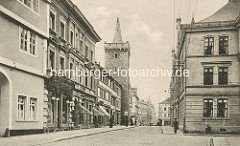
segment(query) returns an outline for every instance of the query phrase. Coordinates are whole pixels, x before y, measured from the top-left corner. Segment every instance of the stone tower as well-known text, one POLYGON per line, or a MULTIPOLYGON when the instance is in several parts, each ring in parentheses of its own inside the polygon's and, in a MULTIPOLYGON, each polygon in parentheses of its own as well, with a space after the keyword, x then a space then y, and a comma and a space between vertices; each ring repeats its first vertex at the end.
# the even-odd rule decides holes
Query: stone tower
POLYGON ((129 104, 130 84, 130 80, 129 75, 124 74, 127 72, 130 66, 130 45, 128 41, 127 42, 123 42, 121 32, 120 23, 118 17, 117 19, 115 33, 113 38, 113 42, 109 43, 104 42, 105 54, 105 67, 107 70, 111 70, 116 73, 111 73, 111 74, 115 80, 119 82, 122 86, 123 91, 122 89, 121 109, 121 120, 122 118, 121 124, 124 124, 126 119, 126 114, 127 112, 129 116, 129 104), (122 75, 118 73, 123 72, 123 75, 122 75))

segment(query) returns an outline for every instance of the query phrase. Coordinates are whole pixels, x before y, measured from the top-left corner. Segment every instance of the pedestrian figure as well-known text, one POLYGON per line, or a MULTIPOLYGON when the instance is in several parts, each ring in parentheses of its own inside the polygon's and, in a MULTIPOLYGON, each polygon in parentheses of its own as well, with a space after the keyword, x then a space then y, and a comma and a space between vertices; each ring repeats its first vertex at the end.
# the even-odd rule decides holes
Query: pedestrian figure
POLYGON ((110 122, 110 126, 108 127, 112 128, 113 127, 114 117, 112 116, 109 121, 110 122))
POLYGON ((173 125, 175 134, 177 134, 177 131, 179 127, 178 125, 180 124, 178 122, 175 118, 175 122, 174 120, 173 125))

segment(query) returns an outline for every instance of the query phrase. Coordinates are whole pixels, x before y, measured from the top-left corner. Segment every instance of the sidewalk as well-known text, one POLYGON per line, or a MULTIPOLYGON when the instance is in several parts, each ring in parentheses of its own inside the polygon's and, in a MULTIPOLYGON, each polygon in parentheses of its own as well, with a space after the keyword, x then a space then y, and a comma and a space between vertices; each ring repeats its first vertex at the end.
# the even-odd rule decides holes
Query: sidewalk
POLYGON ((0 138, 0 144, 6 146, 19 145, 23 146, 34 145, 43 145, 45 144, 63 140, 69 139, 86 136, 94 135, 104 133, 121 130, 133 128, 136 128, 133 126, 126 127, 124 126, 115 126, 112 128, 106 127, 89 129, 85 129, 70 131, 62 131, 54 133, 43 134, 29 135, 19 136, 4 138, 0 138))
MULTIPOLYGON (((161 126, 162 130, 162 133, 168 135, 175 135, 174 130, 174 128, 170 126, 161 126)), ((178 130, 176 135, 183 136, 184 135, 182 131, 178 130)))

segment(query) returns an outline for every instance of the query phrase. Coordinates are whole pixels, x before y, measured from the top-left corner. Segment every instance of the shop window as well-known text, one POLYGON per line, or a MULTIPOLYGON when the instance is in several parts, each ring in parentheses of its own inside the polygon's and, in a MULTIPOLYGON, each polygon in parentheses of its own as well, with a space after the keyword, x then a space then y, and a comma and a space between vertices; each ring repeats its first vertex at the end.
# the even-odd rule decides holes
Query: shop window
POLYGON ((213 117, 213 100, 211 99, 204 99, 203 106, 203 117, 213 117))

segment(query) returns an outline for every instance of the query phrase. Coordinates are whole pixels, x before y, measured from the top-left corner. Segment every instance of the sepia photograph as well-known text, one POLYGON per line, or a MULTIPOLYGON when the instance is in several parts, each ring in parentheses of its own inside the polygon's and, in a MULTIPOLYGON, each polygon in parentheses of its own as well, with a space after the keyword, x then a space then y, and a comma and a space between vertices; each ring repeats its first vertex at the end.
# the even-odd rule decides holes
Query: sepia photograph
POLYGON ((0 145, 5 146, 236 146, 240 145, 240 0, 0 0, 0 145))

